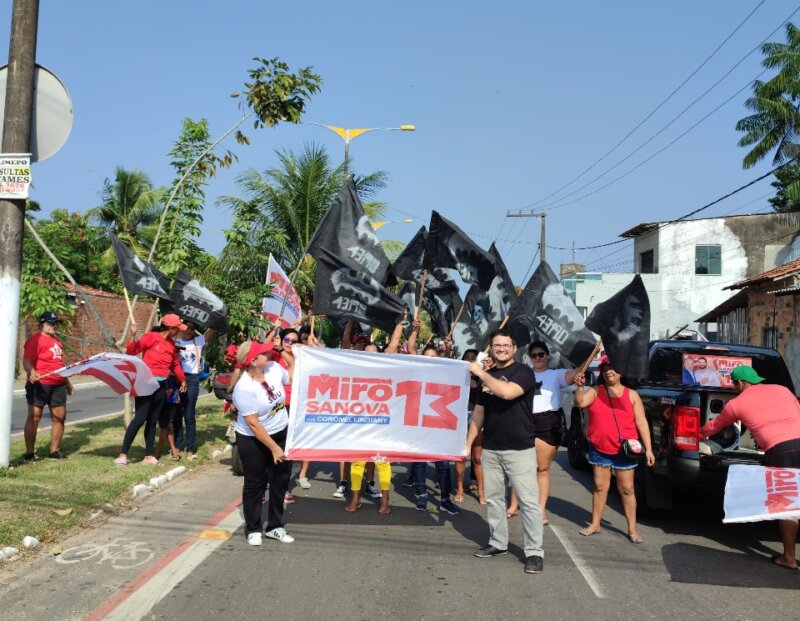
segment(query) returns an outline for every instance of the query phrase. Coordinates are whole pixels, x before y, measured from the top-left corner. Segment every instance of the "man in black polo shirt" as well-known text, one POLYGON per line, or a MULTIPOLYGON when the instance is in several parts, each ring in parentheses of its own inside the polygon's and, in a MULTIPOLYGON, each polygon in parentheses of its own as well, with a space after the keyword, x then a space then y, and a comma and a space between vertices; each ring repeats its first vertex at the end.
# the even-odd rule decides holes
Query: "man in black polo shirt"
POLYGON ((524 535, 525 573, 539 573, 543 570, 542 520, 536 476, 536 457, 534 445, 535 428, 532 416, 532 403, 536 385, 535 376, 531 368, 514 360, 516 346, 509 332, 505 330, 495 330, 490 337, 492 361, 472 362, 468 367, 471 374, 484 383, 472 416, 467 439, 467 453, 481 428, 484 434, 482 459, 490 536, 488 545, 475 552, 475 557, 486 558, 507 553, 508 541, 505 478, 507 476, 519 499, 524 535))

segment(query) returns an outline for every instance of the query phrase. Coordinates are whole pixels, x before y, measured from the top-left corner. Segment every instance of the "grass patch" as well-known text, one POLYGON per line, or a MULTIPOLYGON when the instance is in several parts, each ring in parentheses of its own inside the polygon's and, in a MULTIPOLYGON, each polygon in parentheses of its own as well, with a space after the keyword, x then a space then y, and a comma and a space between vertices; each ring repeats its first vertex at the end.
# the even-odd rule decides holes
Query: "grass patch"
MULTIPOLYGON (((132 504, 131 489, 134 484, 147 482, 152 477, 177 465, 195 468, 210 460, 212 451, 226 444, 225 433, 229 419, 221 415, 219 401, 209 397, 198 402, 197 443, 199 448, 197 461, 172 462, 162 457, 162 465, 156 467, 137 463, 144 457, 144 428, 140 431, 129 453, 130 466, 121 468, 114 465, 124 433, 120 416, 66 427, 61 449, 69 457, 61 462, 42 459, 38 462, 19 465, 0 471, 0 547, 9 546, 21 548, 23 536, 32 535, 43 542, 52 541, 62 532, 79 525, 88 524, 90 514, 100 509, 107 510, 107 502, 121 509, 132 504), (59 517, 54 510, 73 509, 69 515, 59 517)), ((11 465, 20 463, 25 452, 24 442, 21 438, 11 443, 11 465)), ((41 431, 36 441, 39 455, 46 455, 49 449, 50 433, 41 431)))

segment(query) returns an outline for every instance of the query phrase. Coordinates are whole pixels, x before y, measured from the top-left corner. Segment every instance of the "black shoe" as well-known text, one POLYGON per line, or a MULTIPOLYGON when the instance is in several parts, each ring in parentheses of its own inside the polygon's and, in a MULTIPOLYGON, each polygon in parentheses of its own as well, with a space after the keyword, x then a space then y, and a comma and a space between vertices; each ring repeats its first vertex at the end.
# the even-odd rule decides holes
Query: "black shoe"
POLYGON ((32 453, 28 453, 24 455, 23 460, 24 462, 28 462, 37 461, 40 459, 38 455, 34 452, 32 453))
POLYGON ((66 459, 66 456, 59 450, 53 452, 49 452, 48 459, 53 460, 59 460, 66 459))
POLYGON ((525 562, 524 569, 525 573, 534 574, 541 573, 543 569, 543 558, 540 556, 528 556, 525 562))
POLYGON ((474 552, 474 556, 481 558, 488 558, 500 555, 507 554, 507 550, 500 550, 490 545, 485 547, 478 550, 474 552))

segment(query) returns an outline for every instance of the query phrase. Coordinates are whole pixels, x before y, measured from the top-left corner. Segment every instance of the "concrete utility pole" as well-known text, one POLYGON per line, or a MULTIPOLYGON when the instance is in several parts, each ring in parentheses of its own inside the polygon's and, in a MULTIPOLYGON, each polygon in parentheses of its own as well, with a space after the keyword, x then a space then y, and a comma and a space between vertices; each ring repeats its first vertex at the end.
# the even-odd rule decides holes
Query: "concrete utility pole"
MULTIPOLYGON (((24 227, 25 199, 0 200, 0 467, 8 467, 10 462, 10 438, 16 343, 19 313, 23 231, 24 227)), ((31 127, 39 4, 39 0, 14 0, 11 31, 3 129, 2 154, 30 153, 31 127)))
POLYGON ((546 216, 545 212, 521 211, 516 212, 507 212, 506 217, 539 217, 541 221, 540 244, 540 254, 541 262, 546 262, 546 241, 545 220, 546 216))

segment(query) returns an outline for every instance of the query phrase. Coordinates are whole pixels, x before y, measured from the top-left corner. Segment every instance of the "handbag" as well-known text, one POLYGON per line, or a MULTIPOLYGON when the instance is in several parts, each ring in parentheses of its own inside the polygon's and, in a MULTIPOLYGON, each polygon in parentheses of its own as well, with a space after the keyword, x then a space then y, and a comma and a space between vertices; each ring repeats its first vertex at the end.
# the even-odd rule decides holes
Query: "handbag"
POLYGON ((604 383, 604 387, 609 399, 609 403, 618 433, 618 438, 621 444, 619 454, 631 460, 638 461, 643 459, 646 455, 645 450, 641 442, 637 439, 624 439, 621 433, 610 393, 607 386, 604 383))
POLYGON ((558 412, 559 416, 559 431, 560 437, 559 442, 559 446, 568 447, 568 437, 569 431, 567 427, 567 423, 566 414, 563 408, 559 408, 558 412))

